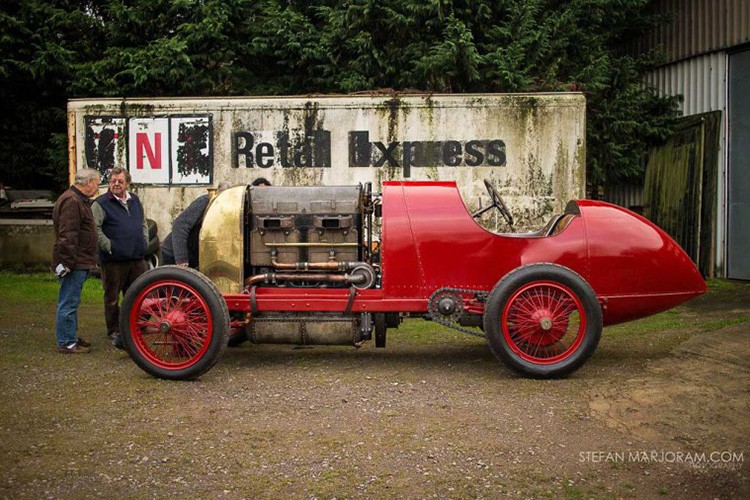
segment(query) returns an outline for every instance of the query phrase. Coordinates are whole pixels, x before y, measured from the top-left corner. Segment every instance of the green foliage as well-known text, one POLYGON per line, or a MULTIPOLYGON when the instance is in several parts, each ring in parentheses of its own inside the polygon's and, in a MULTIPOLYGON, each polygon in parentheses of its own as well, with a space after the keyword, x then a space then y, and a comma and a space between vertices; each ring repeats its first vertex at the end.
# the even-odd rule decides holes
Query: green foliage
POLYGON ((13 0, 5 0, 0 12, 0 149, 0 182, 18 187, 48 187, 61 184, 67 177, 67 148, 59 141, 53 141, 53 134, 66 132, 65 102, 69 96, 68 87, 73 78, 76 65, 95 56, 90 44, 97 30, 95 19, 83 12, 94 11, 94 2, 13 0))
POLYGON ((72 97, 223 95, 261 95, 352 92, 385 89, 442 92, 513 92, 582 90, 587 96, 588 179, 592 185, 640 179, 643 172, 643 159, 648 149, 670 135, 676 115, 675 98, 660 98, 642 84, 642 75, 659 61, 654 54, 635 56, 624 50, 650 29, 665 21, 651 12, 652 0, 434 0, 427 2, 408 0, 319 0, 314 2, 263 0, 90 0, 84 3, 58 0, 14 0, 0 14, 0 97, 3 114, 2 140, 3 181, 23 183, 23 179, 58 181, 65 176, 65 99, 72 97))

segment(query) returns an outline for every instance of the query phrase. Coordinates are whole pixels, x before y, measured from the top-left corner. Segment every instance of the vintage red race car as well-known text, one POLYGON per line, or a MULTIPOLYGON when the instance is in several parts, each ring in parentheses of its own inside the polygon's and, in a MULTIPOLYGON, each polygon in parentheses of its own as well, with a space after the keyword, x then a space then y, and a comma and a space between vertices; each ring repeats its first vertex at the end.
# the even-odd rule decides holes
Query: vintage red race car
POLYGON ((306 187, 234 187, 218 195, 208 207, 201 232, 200 271, 170 266, 152 269, 136 280, 123 299, 121 330, 126 348, 137 365, 154 376, 169 379, 194 379, 215 365, 227 345, 243 342, 358 346, 374 337, 376 347, 385 347, 387 329, 397 328, 404 316, 421 317, 485 338, 492 352, 512 368, 531 377, 560 377, 577 370, 595 351, 604 326, 631 320, 663 311, 706 292, 706 283, 688 256, 672 238, 648 220, 621 207, 590 200, 572 201, 543 227, 535 232, 496 234, 480 226, 474 218, 489 209, 497 209, 511 227, 513 217, 492 185, 485 180, 491 204, 471 215, 453 182, 391 182, 384 182, 381 194, 372 193, 370 186, 306 187))

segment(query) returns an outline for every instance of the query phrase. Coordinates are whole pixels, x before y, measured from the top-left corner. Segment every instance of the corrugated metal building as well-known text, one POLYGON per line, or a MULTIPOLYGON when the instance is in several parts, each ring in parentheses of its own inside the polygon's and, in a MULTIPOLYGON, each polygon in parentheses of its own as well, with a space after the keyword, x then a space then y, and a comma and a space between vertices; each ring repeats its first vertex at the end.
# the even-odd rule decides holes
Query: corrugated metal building
POLYGON ((647 81, 663 95, 683 95, 682 112, 686 116, 715 112, 720 112, 715 177, 709 184, 716 192, 706 199, 715 199, 711 249, 711 267, 706 274, 741 279, 750 279, 750 160, 750 0, 658 0, 655 5, 663 13, 672 13, 673 22, 654 32, 640 49, 647 50, 659 47, 667 54, 667 63, 650 74, 647 81))

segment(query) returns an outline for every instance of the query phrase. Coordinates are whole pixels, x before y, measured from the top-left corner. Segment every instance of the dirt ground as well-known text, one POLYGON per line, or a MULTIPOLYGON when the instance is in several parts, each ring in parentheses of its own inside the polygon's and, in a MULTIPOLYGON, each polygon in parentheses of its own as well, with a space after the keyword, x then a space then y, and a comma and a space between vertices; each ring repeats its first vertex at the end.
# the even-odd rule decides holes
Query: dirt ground
POLYGON ((648 323, 633 323, 606 329, 598 350, 585 366, 567 379, 546 381, 522 379, 501 365, 481 340, 436 327, 425 334, 422 321, 412 320, 388 336, 388 349, 332 347, 244 346, 229 350, 212 370, 195 382, 167 382, 146 376, 125 354, 106 344, 100 303, 83 305, 80 330, 94 345, 93 353, 83 356, 61 356, 53 348, 54 304, 0 300, 0 498, 168 497, 226 498, 497 498, 501 497, 634 498, 750 498, 750 284, 720 285, 708 295, 648 323))

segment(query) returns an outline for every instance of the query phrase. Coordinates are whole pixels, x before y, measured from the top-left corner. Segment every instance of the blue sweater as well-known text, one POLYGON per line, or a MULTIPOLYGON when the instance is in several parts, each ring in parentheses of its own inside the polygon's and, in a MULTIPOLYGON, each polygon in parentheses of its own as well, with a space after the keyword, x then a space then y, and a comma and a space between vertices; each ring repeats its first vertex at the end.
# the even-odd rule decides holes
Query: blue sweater
POLYGON ((144 211, 139 199, 135 194, 130 193, 131 197, 127 202, 127 208, 109 191, 96 199, 96 203, 100 206, 104 214, 101 226, 101 230, 111 243, 111 252, 102 251, 101 246, 99 253, 101 262, 114 261, 127 261, 143 259, 147 246, 144 235, 144 211))

